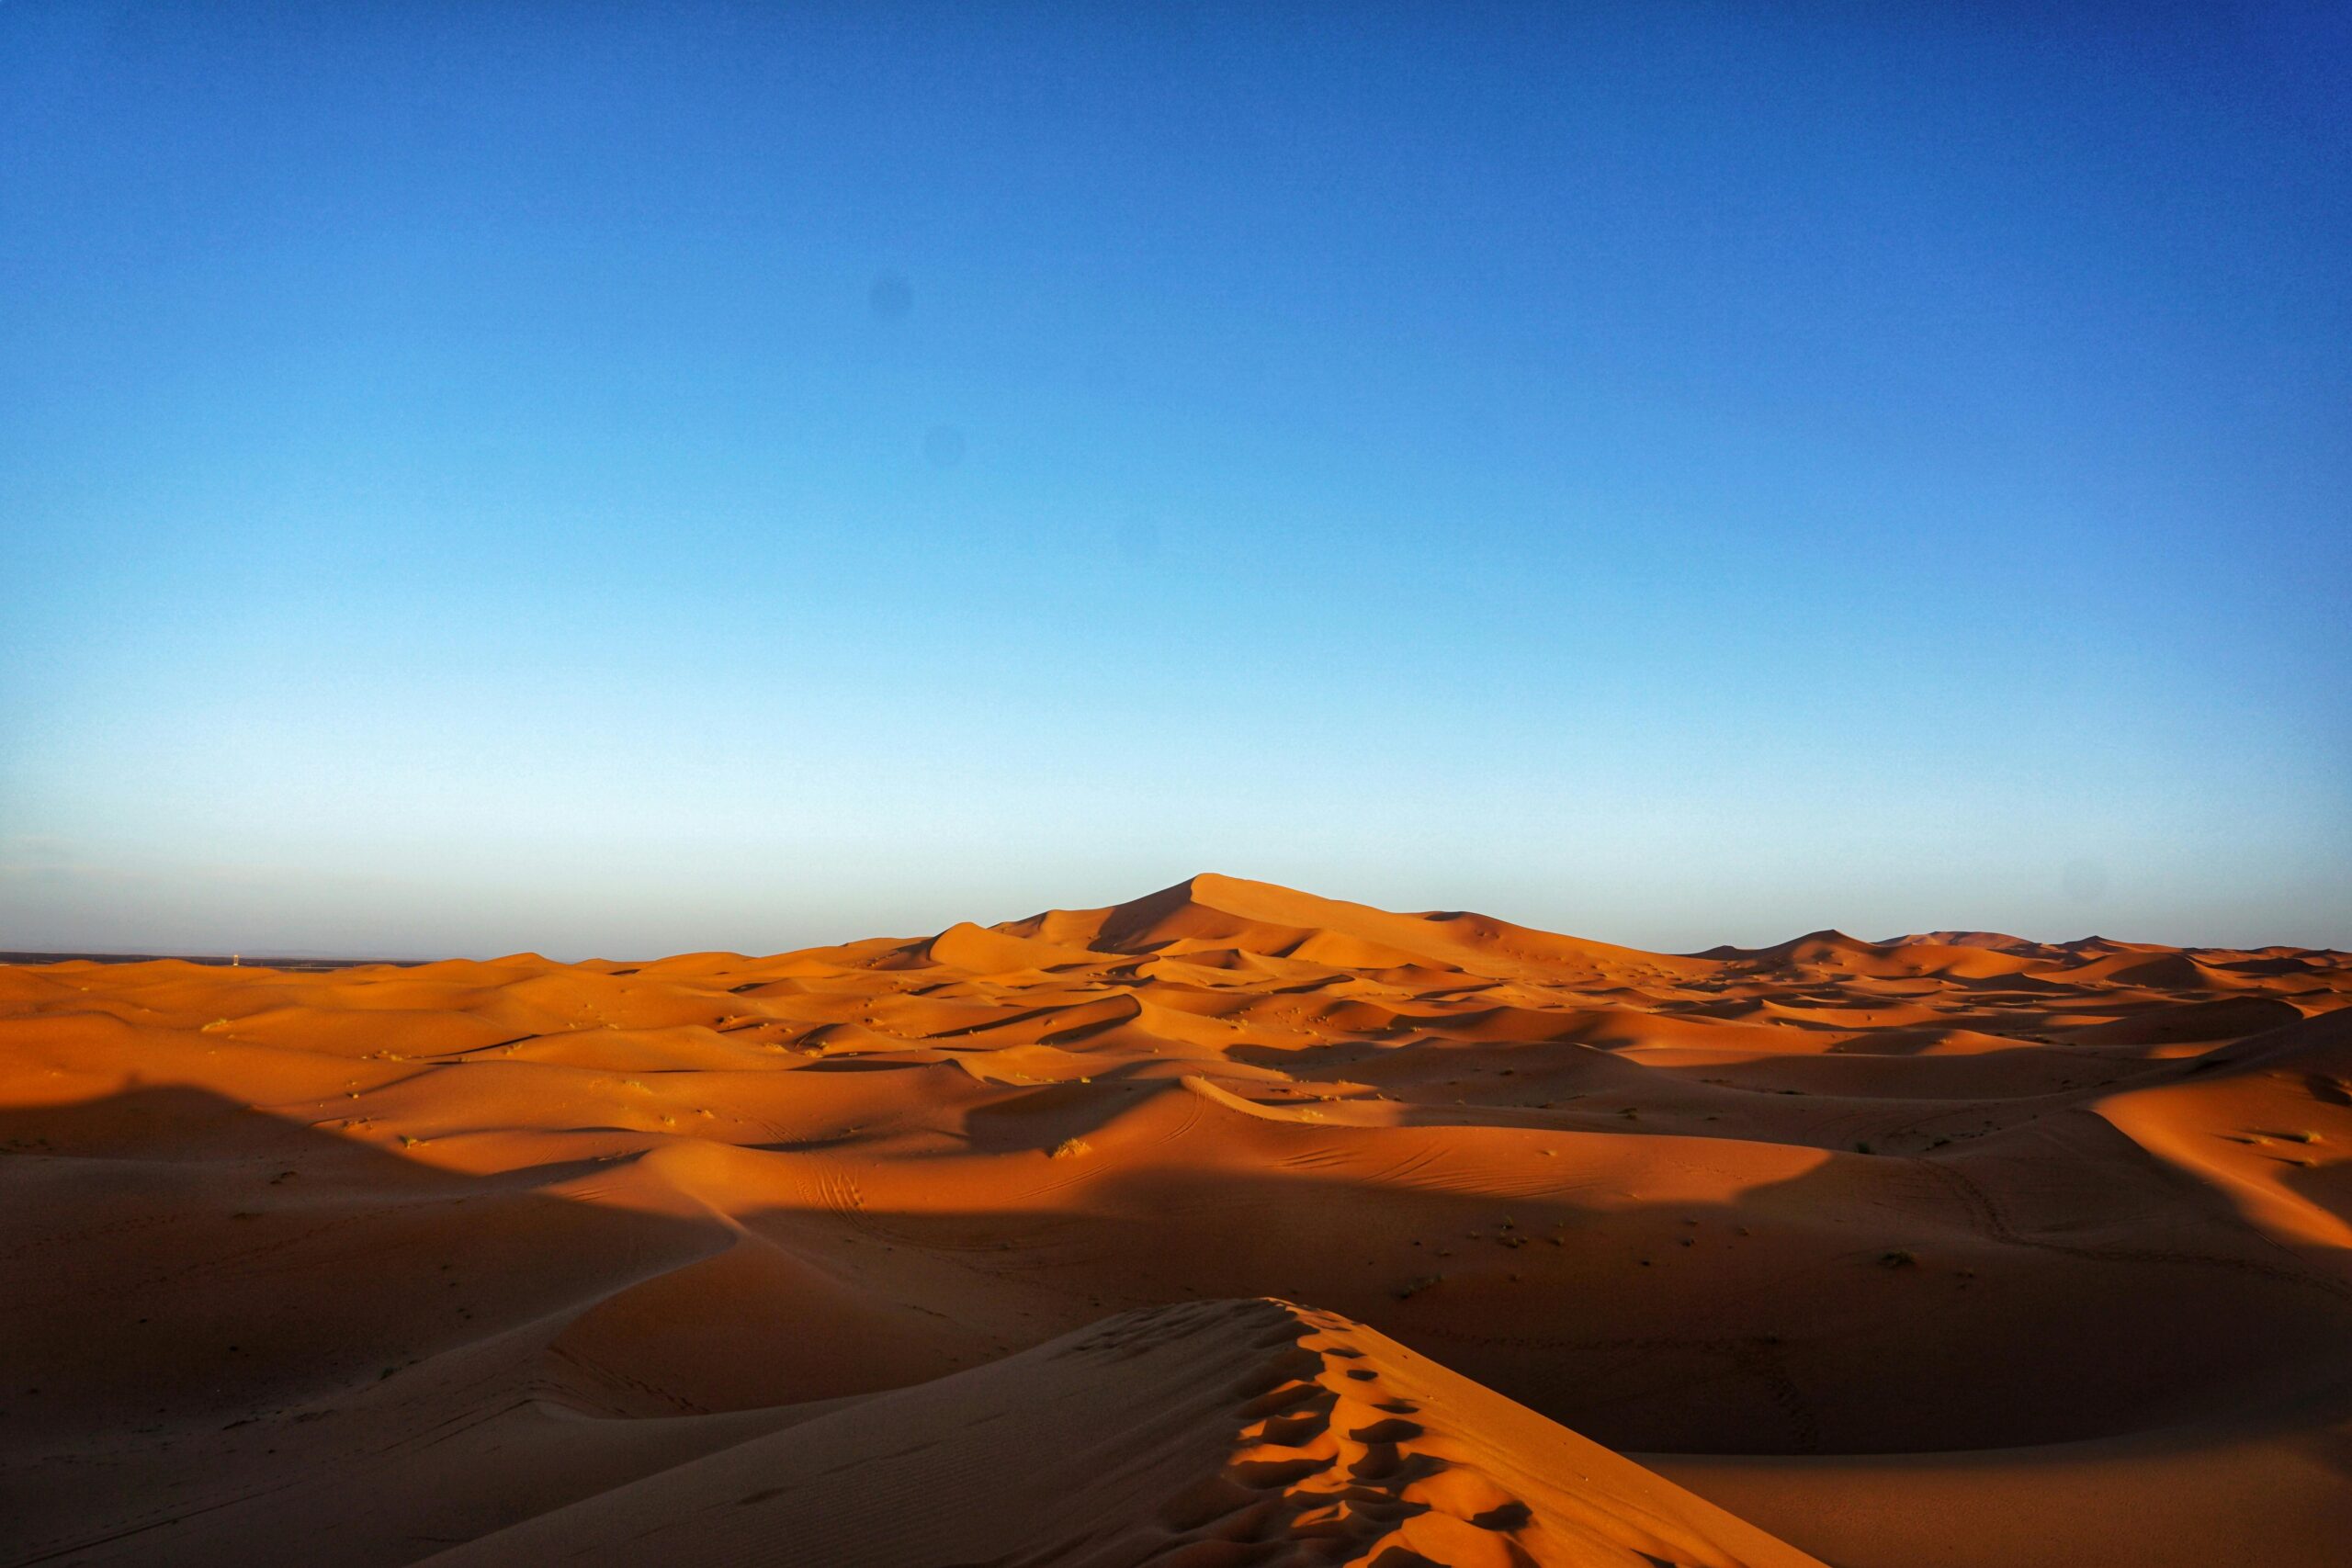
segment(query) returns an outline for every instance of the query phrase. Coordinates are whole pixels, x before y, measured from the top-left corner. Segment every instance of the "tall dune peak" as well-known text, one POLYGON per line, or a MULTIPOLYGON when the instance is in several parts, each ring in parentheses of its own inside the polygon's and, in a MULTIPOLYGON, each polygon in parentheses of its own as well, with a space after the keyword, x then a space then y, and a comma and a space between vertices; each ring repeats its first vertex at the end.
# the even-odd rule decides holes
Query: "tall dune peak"
POLYGON ((1116 953, 1189 953, 1225 949, 1356 969, 1425 967, 1474 973, 1494 978, 1651 975, 1711 968, 1705 960, 1656 954, 1519 925, 1490 916, 1455 909, 1400 912, 1228 874, 1203 872, 1135 899, 1096 910, 1053 910, 996 928, 1008 934, 1116 953))

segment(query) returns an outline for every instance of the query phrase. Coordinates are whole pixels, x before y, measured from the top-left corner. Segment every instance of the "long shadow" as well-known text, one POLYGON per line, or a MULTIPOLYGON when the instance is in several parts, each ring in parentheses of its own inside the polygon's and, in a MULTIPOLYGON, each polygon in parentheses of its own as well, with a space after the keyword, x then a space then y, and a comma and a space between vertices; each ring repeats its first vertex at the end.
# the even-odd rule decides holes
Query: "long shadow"
MULTIPOLYGON (((726 1246, 722 1228, 555 1195, 539 1189, 593 1176, 609 1161, 576 1161, 476 1176, 442 1168, 193 1088, 175 1085, 54 1105, 0 1107, 0 1563, 31 1563, 107 1546, 121 1561, 206 1562, 186 1540, 186 1522, 282 1493, 370 1487, 373 1456, 404 1454, 528 1399, 594 1412, 662 1409, 662 1401, 604 1369, 550 1364, 543 1348, 567 1319, 587 1306, 726 1246)), ((343 1541, 337 1562, 405 1561, 382 1542, 343 1541)), ((516 1487, 517 1499, 567 1484, 560 1466, 516 1487)))
MULTIPOLYGON (((854 1222, 861 1235, 956 1262, 967 1300, 1049 1301, 1033 1323, 1037 1340, 1134 1304, 1270 1293, 1342 1312, 1608 1446, 1655 1452, 1856 1453, 1973 1450, 2069 1441, 2259 1411, 2352 1375, 2352 1288, 2329 1259, 2294 1254, 2245 1229, 2217 1199, 2193 1205, 2155 1173, 2136 1169, 2060 1213, 1998 1190, 1996 1167, 1846 1156, 1722 1201, 1635 1201, 1570 1168, 1555 1180, 1478 1168, 1476 1153, 1437 1145, 1410 1171, 1254 1173, 1156 1167, 1109 1174, 1066 1197, 1068 1207, 945 1214, 867 1209, 854 1222)), ((772 1209, 747 1218, 753 1228, 815 1248, 840 1216, 772 1209)))

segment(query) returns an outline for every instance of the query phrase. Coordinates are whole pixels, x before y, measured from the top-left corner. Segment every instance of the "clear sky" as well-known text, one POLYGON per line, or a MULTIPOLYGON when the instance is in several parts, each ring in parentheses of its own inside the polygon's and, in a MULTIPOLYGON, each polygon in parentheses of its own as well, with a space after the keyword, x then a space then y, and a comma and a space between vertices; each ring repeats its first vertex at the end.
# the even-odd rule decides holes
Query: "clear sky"
POLYGON ((2331 5, 1340 6, 0 4, 0 947, 588 955, 786 946, 1119 900, 1207 868, 1400 908, 1465 907, 1602 939, 1673 948, 1928 927, 2352 946, 2352 6, 2331 5))

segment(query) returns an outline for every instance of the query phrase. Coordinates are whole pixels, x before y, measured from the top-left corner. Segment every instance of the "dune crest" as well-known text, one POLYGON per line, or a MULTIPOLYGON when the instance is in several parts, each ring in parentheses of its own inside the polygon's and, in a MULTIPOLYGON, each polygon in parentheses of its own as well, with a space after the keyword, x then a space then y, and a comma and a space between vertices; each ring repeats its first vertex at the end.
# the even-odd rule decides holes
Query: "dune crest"
POLYGON ((702 1564, 804 1561, 859 1568, 956 1561, 1120 1567, 1239 1562, 1359 1568, 1705 1564, 1707 1568, 1817 1568, 1815 1561, 1657 1477, 1341 1317, 1266 1300, 1193 1303, 1126 1313, 974 1371, 874 1398, 670 1470, 427 1560, 435 1568, 505 1568, 547 1562, 702 1564))

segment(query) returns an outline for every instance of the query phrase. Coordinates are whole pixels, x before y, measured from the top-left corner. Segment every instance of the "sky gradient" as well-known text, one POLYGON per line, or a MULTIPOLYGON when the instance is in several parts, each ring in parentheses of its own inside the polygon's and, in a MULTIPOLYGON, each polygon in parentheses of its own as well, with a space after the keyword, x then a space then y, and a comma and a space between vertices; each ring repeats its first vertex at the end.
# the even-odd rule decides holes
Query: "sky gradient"
POLYGON ((2352 11, 2341 6, 1887 8, 1860 5, 1380 8, 554 6, 0 5, 0 948, 381 953, 754 952, 1117 900, 1208 868, 1398 908, 1461 908, 1645 947, 1957 926, 2184 942, 2352 944, 2352 11))

